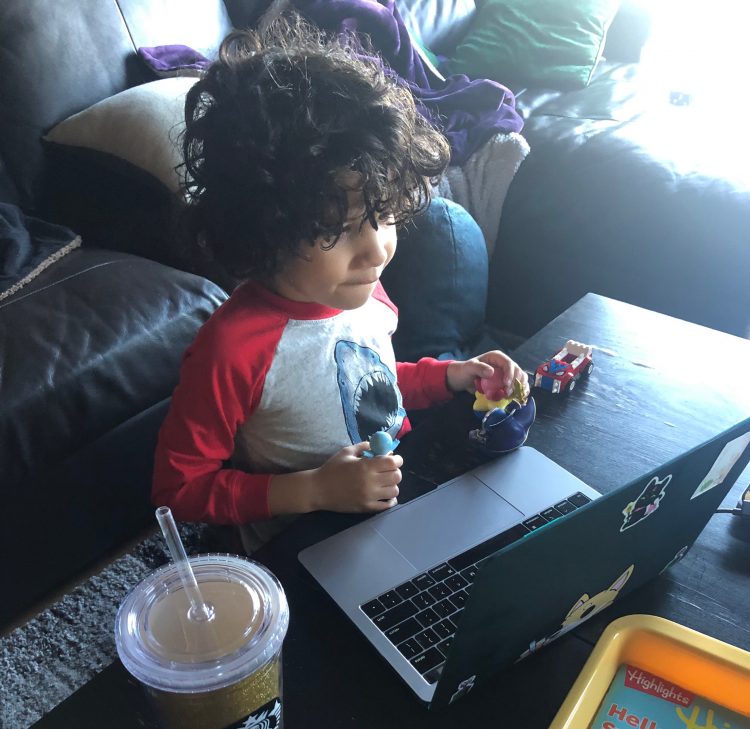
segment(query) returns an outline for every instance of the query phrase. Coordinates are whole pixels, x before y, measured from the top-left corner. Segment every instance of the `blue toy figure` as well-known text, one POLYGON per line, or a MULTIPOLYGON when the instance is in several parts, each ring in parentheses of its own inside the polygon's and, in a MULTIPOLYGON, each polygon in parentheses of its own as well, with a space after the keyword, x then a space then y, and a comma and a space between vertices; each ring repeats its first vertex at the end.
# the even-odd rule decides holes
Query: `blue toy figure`
POLYGON ((369 458, 381 455, 386 455, 393 451, 401 442, 397 439, 392 439, 390 435, 384 431, 378 431, 369 438, 370 447, 370 451, 365 451, 362 455, 369 458))

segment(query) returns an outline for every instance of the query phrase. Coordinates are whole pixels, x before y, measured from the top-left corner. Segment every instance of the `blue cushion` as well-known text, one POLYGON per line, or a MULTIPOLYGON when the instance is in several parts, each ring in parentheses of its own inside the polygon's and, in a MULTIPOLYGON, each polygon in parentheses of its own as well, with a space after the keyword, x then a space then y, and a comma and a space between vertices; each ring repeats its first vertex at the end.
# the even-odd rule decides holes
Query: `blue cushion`
POLYGON ((485 241, 479 226, 463 207, 445 198, 435 198, 425 212, 399 232, 397 253, 382 277, 383 284, 390 297, 399 309, 399 324, 393 343, 398 361, 414 361, 423 356, 464 359, 464 346, 480 333, 485 317, 488 281, 488 259, 485 241))

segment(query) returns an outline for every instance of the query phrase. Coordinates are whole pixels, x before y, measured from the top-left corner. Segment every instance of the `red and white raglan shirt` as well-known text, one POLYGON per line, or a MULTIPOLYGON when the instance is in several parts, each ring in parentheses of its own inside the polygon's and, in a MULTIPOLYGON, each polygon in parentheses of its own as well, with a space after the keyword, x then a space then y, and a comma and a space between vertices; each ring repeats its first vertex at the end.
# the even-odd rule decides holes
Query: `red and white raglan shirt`
POLYGON ((250 281, 240 286, 201 328, 195 340, 185 353, 177 386, 158 440, 152 495, 154 503, 169 505, 178 520, 241 524, 269 519, 268 493, 272 474, 317 468, 342 447, 366 440, 380 429, 396 438, 410 429, 404 408, 422 408, 451 398, 446 382, 447 361, 425 358, 416 363, 396 363, 391 341, 397 322, 397 310, 379 283, 367 303, 356 309, 343 311, 314 303, 295 302, 279 296, 250 281))

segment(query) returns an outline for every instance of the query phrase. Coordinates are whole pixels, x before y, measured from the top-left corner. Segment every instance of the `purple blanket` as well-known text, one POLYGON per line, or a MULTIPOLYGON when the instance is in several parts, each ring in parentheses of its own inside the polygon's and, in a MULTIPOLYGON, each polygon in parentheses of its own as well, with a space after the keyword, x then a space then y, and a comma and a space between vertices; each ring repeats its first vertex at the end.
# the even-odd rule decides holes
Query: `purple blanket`
POLYGON ((209 59, 188 46, 176 44, 151 47, 139 47, 137 53, 148 66, 158 75, 173 75, 180 70, 193 70, 197 71, 204 70, 210 63, 209 59))
POLYGON ((310 20, 325 30, 342 32, 353 31, 365 33, 370 36, 374 47, 397 74, 408 83, 420 107, 420 111, 441 129, 451 145, 451 164, 461 165, 495 133, 519 132, 523 126, 523 121, 515 109, 515 98, 511 91, 497 82, 486 79, 471 80, 465 75, 453 75, 442 81, 423 63, 412 43, 407 30, 393 0, 292 0, 297 9, 310 20))

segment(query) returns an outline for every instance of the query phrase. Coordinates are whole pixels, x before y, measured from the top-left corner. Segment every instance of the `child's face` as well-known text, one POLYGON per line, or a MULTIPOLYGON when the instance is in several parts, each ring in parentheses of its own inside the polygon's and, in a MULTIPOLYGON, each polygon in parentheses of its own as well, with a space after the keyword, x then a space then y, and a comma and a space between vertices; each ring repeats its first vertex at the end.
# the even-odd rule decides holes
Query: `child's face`
POLYGON ((332 248, 327 248, 325 239, 317 239, 312 247, 307 241, 300 244, 299 256, 289 260, 274 282, 275 292, 292 300, 318 303, 337 309, 348 310, 360 307, 369 299, 384 269, 392 259, 397 245, 396 226, 385 221, 379 222, 376 230, 366 218, 362 224, 363 208, 360 200, 359 204, 350 205, 348 216, 344 231, 332 248))

